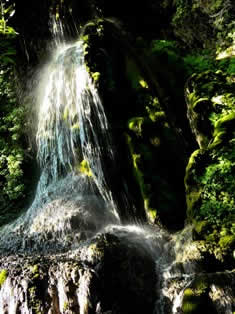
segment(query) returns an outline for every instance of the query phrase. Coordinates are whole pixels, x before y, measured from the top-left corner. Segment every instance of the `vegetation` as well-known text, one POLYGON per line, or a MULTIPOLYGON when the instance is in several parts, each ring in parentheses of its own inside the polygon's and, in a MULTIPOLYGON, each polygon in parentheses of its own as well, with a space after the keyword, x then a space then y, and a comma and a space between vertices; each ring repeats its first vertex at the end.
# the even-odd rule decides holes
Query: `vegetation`
MULTIPOLYGON (((235 165, 235 161, 234 146, 230 144, 230 147, 223 148, 219 152, 214 149, 211 153, 211 162, 208 167, 207 166, 204 173, 199 179, 203 186, 202 199, 202 203, 198 214, 198 218, 207 220, 212 223, 219 224, 228 219, 228 217, 232 218, 235 213, 234 206, 235 208, 235 201, 233 192, 235 187, 234 177, 235 165)), ((231 226, 231 232, 234 230, 231 226)))
POLYGON ((25 127, 25 110, 24 106, 18 104, 16 92, 15 67, 15 56, 16 58, 15 42, 17 34, 12 27, 8 26, 8 20, 14 13, 14 4, 7 6, 2 2, 0 18, 0 104, 1 108, 0 119, 0 188, 2 192, 0 198, 0 211, 6 215, 1 215, 0 224, 14 217, 16 213, 12 208, 24 197, 25 183, 24 173, 25 147, 24 131, 25 127))

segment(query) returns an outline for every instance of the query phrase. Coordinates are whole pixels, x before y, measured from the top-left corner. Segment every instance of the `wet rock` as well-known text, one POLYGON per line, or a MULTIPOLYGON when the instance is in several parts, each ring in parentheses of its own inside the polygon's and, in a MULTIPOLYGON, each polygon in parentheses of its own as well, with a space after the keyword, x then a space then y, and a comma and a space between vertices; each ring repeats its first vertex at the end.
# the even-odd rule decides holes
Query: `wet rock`
POLYGON ((198 313, 201 311, 208 313, 233 313, 235 306, 235 296, 234 291, 235 277, 234 271, 232 272, 226 272, 207 274, 200 274, 196 275, 189 286, 185 289, 182 303, 182 307, 183 313, 198 313))
POLYGON ((138 243, 128 242, 128 238, 119 238, 112 234, 107 233, 98 235, 76 250, 61 254, 45 256, 36 255, 32 256, 9 256, 0 260, 0 269, 5 269, 7 275, 0 289, 0 313, 6 313, 59 313, 110 313, 115 314, 152 313, 154 307, 156 278, 155 271, 155 264, 152 255, 143 247, 139 247, 138 243))

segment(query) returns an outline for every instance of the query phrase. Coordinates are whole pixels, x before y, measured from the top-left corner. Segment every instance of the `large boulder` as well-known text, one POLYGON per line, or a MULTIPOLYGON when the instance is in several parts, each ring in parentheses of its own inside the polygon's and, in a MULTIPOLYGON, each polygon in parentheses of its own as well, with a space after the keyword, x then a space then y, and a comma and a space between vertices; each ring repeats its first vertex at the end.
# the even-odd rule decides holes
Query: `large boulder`
POLYGON ((63 254, 43 256, 38 255, 30 256, 17 255, 0 258, 0 313, 6 313, 81 313, 85 314, 92 313, 108 313, 117 314, 152 313, 154 308, 156 279, 154 259, 149 250, 138 242, 128 240, 128 231, 123 237, 119 237, 112 233, 103 233, 86 242, 77 249, 63 254))

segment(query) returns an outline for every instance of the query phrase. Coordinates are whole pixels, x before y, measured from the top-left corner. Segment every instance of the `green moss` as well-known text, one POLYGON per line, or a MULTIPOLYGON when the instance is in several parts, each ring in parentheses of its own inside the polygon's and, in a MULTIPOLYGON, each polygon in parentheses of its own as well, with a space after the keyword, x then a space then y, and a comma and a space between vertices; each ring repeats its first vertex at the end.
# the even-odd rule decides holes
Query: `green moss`
MULTIPOLYGON (((235 227, 233 226, 235 214, 234 207, 235 202, 234 193, 234 184, 235 160, 234 145, 232 141, 231 143, 225 146, 220 148, 206 150, 200 155, 200 150, 192 155, 185 178, 187 206, 187 217, 192 221, 194 226, 195 238, 204 239, 214 247, 213 253, 215 258, 223 262, 231 260, 231 252, 235 246, 235 227)), ((229 267, 232 265, 230 261, 229 267)))
POLYGON ((150 208, 148 203, 146 203, 146 201, 149 202, 149 200, 145 200, 145 207, 147 210, 147 215, 150 222, 155 222, 157 218, 157 213, 156 209, 150 208))
POLYGON ((188 288, 184 291, 183 303, 182 310, 184 314, 189 314, 198 313, 199 307, 199 297, 195 295, 194 291, 192 289, 188 288))
POLYGON ((94 81, 94 82, 98 81, 100 77, 100 73, 99 72, 95 72, 93 73, 92 74, 92 78, 94 81))
POLYGON ((188 108, 188 114, 191 126, 197 138, 200 147, 207 148, 209 143, 209 148, 212 148, 224 143, 225 140, 231 138, 233 131, 232 124, 233 126, 235 107, 234 92, 235 86, 233 82, 229 82, 226 74, 221 71, 206 71, 199 74, 194 74, 190 80, 190 85, 187 85, 186 90, 186 97, 188 108))
MULTIPOLYGON (((193 102, 192 100, 192 108, 196 113, 200 113, 204 111, 205 109, 205 103, 208 103, 209 99, 208 97, 203 97, 198 99, 197 97, 193 102)), ((192 95, 195 96, 195 94, 192 95)))
POLYGON ((196 164, 196 160, 199 155, 204 151, 200 149, 194 151, 191 155, 189 159, 188 163, 186 167, 186 172, 184 181, 185 181, 186 192, 192 187, 187 183, 190 183, 190 178, 192 175, 192 170, 195 166, 196 164))
POLYGON ((81 37, 81 39, 83 42, 83 47, 84 55, 85 57, 88 53, 89 43, 89 39, 90 39, 88 34, 84 35, 81 37))
MULTIPOLYGON (((232 112, 225 116, 224 116, 218 120, 215 124, 214 132, 213 137, 214 135, 214 140, 210 146, 210 148, 213 148, 222 143, 225 138, 225 134, 226 136, 229 131, 229 127, 230 128, 233 126, 235 118, 235 112, 232 112)), ((231 129, 230 132, 231 134, 231 129)), ((230 137, 231 139, 231 136, 230 137)))
POLYGON ((31 270, 32 270, 33 273, 37 273, 39 270, 38 265, 34 265, 31 270))
POLYGON ((143 125, 145 121, 145 118, 141 117, 137 117, 130 119, 128 122, 128 127, 131 131, 135 132, 138 136, 141 136, 142 135, 142 131, 143 125))
POLYGON ((225 138, 226 133, 225 129, 223 130, 218 130, 218 128, 214 134, 214 138, 212 143, 210 145, 209 143, 209 148, 211 148, 212 149, 217 147, 221 145, 223 142, 225 138))
POLYGON ((80 128, 78 121, 76 124, 75 122, 72 126, 72 129, 73 131, 81 129, 80 128))
POLYGON ((183 299, 182 309, 184 314, 197 314, 201 312, 204 313, 215 313, 215 310, 210 299, 209 294, 209 287, 210 283, 208 278, 206 275, 202 274, 197 276, 196 277, 191 284, 190 288, 185 289, 183 299))
POLYGON ((222 236, 224 237, 220 238, 219 243, 220 247, 224 249, 226 249, 230 248, 235 247, 235 235, 225 235, 227 236, 222 236))
POLYGON ((133 164, 133 172, 140 189, 141 194, 144 204, 145 211, 148 218, 150 222, 154 222, 157 216, 157 212, 156 209, 152 208, 151 205, 151 186, 145 182, 145 175, 143 171, 141 170, 142 158, 141 154, 139 154, 135 153, 134 148, 131 137, 127 135, 127 141, 131 155, 133 164))
POLYGON ((211 12, 212 13, 213 13, 219 10, 220 8, 221 10, 222 4, 225 2, 222 0, 211 0, 207 3, 209 4, 207 5, 211 12))
POLYGON ((84 160, 81 161, 79 167, 79 171, 83 174, 84 174, 89 177, 92 177, 93 175, 89 165, 88 161, 84 159, 84 160))
POLYGON ((165 112, 161 111, 156 111, 156 109, 150 107, 146 107, 146 109, 152 122, 158 123, 162 123, 166 121, 166 116, 165 112))
POLYGON ((134 167, 134 171, 137 181, 138 181, 141 188, 142 193, 144 198, 145 198, 144 191, 145 193, 144 183, 144 179, 143 179, 144 177, 142 171, 140 171, 139 166, 139 164, 141 160, 141 155, 139 154, 134 154, 133 152, 132 157, 134 167))
POLYGON ((232 124, 235 118, 235 112, 231 112, 231 113, 220 119, 219 120, 215 125, 215 136, 218 131, 219 133, 218 129, 219 130, 223 128, 224 128, 228 127, 226 126, 231 124, 232 121, 232 124))
POLYGON ((32 307, 33 313, 38 314, 43 314, 43 312, 41 310, 41 303, 38 299, 37 292, 37 290, 35 286, 31 286, 28 290, 29 291, 30 299, 30 303, 32 307))
POLYGON ((207 51, 202 50, 202 51, 194 53, 191 53, 187 55, 183 58, 185 68, 186 68, 188 75, 190 75, 194 73, 200 73, 207 70, 212 69, 215 67, 213 57, 208 54, 207 51))
POLYGON ((209 225, 208 221, 204 220, 200 221, 195 220, 193 221, 194 229, 197 233, 197 234, 202 235, 208 231, 209 225))
POLYGON ((69 303, 66 301, 65 300, 63 307, 63 309, 64 311, 69 310, 69 303))
POLYGON ((139 82, 140 86, 141 86, 146 89, 150 88, 149 87, 147 83, 144 79, 140 79, 139 82))
POLYGON ((0 289, 1 287, 4 283, 6 280, 8 275, 8 271, 5 269, 3 269, 0 273, 0 289))
POLYGON ((192 190, 186 194, 187 211, 187 215, 190 219, 194 217, 195 213, 195 207, 196 203, 200 200, 201 192, 203 191, 199 190, 195 190, 195 191, 192 190))
POLYGON ((36 264, 37 265, 30 266, 30 269, 33 275, 33 279, 39 278, 40 276, 39 270, 39 266, 36 264))

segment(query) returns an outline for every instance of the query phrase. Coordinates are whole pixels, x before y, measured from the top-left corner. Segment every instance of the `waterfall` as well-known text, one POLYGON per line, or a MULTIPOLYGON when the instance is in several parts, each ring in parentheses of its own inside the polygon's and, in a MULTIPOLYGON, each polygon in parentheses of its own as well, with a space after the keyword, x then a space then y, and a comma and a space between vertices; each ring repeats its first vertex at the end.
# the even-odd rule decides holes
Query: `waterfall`
POLYGON ((113 200, 112 194, 107 185, 104 174, 105 158, 114 161, 114 155, 111 142, 109 127, 100 98, 88 73, 85 65, 83 51, 83 42, 79 41, 74 44, 66 46, 60 47, 53 58, 51 63, 44 75, 46 79, 44 95, 39 109, 38 120, 37 140, 38 148, 38 157, 40 164, 43 169, 47 168, 52 181, 56 181, 60 178, 62 174, 74 169, 79 160, 79 152, 83 160, 90 169, 90 173, 102 197, 112 208, 117 218, 118 218, 117 210, 113 200))
POLYGON ((89 237, 92 232, 96 232, 106 225, 113 223, 119 224, 120 220, 117 206, 106 180, 106 162, 115 168, 115 160, 109 125, 99 96, 85 65, 84 56, 83 42, 79 40, 70 44, 59 42, 51 59, 40 75, 40 81, 36 90, 37 122, 36 142, 37 146, 37 157, 41 170, 41 174, 34 201, 26 213, 12 224, 2 229, 2 247, 13 248, 21 246, 22 250, 33 247, 38 250, 42 244, 48 250, 48 240, 54 248, 58 249, 58 241, 60 247, 66 246, 66 238, 78 237, 78 243, 81 237, 89 237), (14 245, 17 240, 18 246, 14 245))

